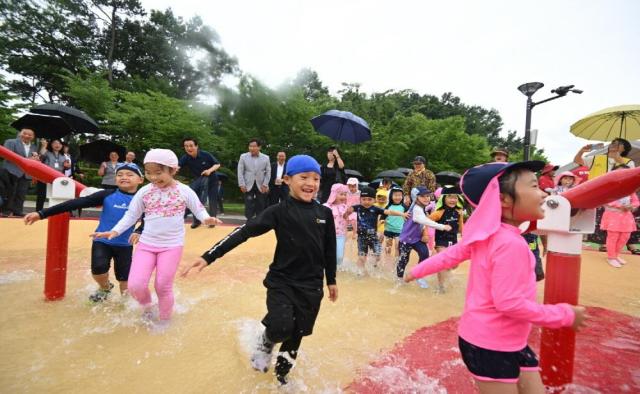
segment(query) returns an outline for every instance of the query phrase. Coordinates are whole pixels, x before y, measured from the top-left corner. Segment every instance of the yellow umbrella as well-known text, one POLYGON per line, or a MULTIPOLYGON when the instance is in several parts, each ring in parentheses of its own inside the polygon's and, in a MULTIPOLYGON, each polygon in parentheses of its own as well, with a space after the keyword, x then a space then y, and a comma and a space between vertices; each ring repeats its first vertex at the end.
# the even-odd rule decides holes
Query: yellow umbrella
POLYGON ((640 139, 640 105, 624 105, 604 109, 589 115, 571 125, 570 131, 577 136, 589 140, 610 141, 616 138, 623 138, 629 140, 640 139))

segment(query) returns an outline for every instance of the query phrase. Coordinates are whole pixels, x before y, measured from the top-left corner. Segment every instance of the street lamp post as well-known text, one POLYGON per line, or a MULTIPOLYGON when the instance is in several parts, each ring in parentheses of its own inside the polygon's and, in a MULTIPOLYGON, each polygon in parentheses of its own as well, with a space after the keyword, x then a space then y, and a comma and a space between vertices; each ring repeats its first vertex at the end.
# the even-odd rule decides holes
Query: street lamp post
POLYGON ((517 89, 527 97, 524 144, 524 161, 529 160, 530 156, 531 136, 531 110, 537 105, 563 97, 569 92, 572 92, 580 95, 583 91, 578 89, 574 89, 574 85, 561 86, 551 91, 551 93, 555 93, 556 95, 538 102, 533 102, 532 97, 536 92, 544 86, 544 84, 540 82, 529 82, 519 86, 517 89))

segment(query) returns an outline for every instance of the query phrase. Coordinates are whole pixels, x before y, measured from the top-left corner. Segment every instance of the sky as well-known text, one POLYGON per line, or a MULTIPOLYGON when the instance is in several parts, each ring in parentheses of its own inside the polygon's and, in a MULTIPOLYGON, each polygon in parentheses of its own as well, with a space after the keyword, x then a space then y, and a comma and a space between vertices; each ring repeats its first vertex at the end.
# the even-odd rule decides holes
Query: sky
POLYGON ((324 84, 335 94, 343 82, 358 82, 365 93, 410 89, 422 94, 440 95, 450 91, 466 104, 498 109, 504 122, 503 131, 515 130, 524 135, 526 98, 516 88, 523 83, 537 81, 546 85, 533 96, 535 102, 552 96, 551 89, 572 83, 585 92, 580 95, 574 94, 534 107, 532 115, 532 129, 538 129, 538 144, 554 164, 567 164, 581 147, 590 142, 573 136, 569 131, 571 124, 589 114, 607 107, 640 102, 640 0, 612 0, 460 1, 290 0, 269 1, 261 0, 208 1, 196 0, 142 0, 145 9, 173 9, 174 13, 186 18, 198 15, 219 33, 223 48, 238 59, 240 68, 274 88, 295 76, 303 67, 315 70, 324 84))

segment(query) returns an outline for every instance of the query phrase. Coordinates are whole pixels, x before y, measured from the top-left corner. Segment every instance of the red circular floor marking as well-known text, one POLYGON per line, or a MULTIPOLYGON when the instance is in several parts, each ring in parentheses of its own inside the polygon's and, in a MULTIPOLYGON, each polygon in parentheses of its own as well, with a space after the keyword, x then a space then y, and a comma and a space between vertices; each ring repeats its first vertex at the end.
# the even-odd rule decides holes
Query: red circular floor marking
MULTIPOLYGON (((361 370, 359 376, 346 388, 350 391, 361 393, 431 392, 467 393, 476 391, 473 380, 461 360, 457 346, 457 318, 452 318, 438 324, 420 329, 395 346, 391 351, 361 370)), ((573 385, 569 387, 566 392, 591 393, 595 392, 612 393, 640 393, 640 318, 597 307, 588 307, 588 313, 591 317, 588 327, 579 332, 576 337, 576 354, 573 385)), ((539 329, 533 329, 529 342, 535 351, 539 352, 539 329)))

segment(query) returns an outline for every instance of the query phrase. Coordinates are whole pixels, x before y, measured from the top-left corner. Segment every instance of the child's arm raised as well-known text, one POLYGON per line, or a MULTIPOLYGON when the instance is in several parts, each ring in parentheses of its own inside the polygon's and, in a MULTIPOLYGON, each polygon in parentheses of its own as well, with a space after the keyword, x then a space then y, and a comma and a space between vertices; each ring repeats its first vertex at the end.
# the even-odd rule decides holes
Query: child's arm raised
POLYGON ((423 210, 419 207, 415 206, 413 210, 412 220, 417 223, 423 225, 434 228, 441 231, 451 231, 451 226, 438 223, 427 217, 423 210))
POLYGON ((533 273, 530 263, 531 253, 528 248, 504 242, 490 250, 492 267, 491 274, 491 291, 496 309, 502 313, 516 319, 527 321, 542 326, 552 328, 568 327, 574 323, 575 314, 573 306, 565 303, 557 304, 540 304, 529 299, 533 273))
POLYGON ((280 205, 273 205, 265 210, 259 215, 253 219, 249 219, 244 225, 238 227, 213 246, 181 273, 181 277, 186 277, 191 270, 195 268, 199 272, 213 262, 249 239, 263 234, 275 228, 277 220, 276 217, 276 210, 280 205))
POLYGON ((102 205, 105 198, 114 192, 116 190, 101 190, 97 192, 87 196, 74 199, 61 203, 40 211, 30 213, 24 217, 25 224, 29 225, 39 220, 47 218, 51 216, 66 212, 70 212, 74 210, 92 207, 96 207, 102 205))
POLYGON ((459 243, 448 248, 434 256, 424 260, 414 267, 405 278, 405 282, 409 282, 415 279, 419 278, 452 268, 464 261, 469 259, 471 254, 471 248, 463 243, 459 243))

